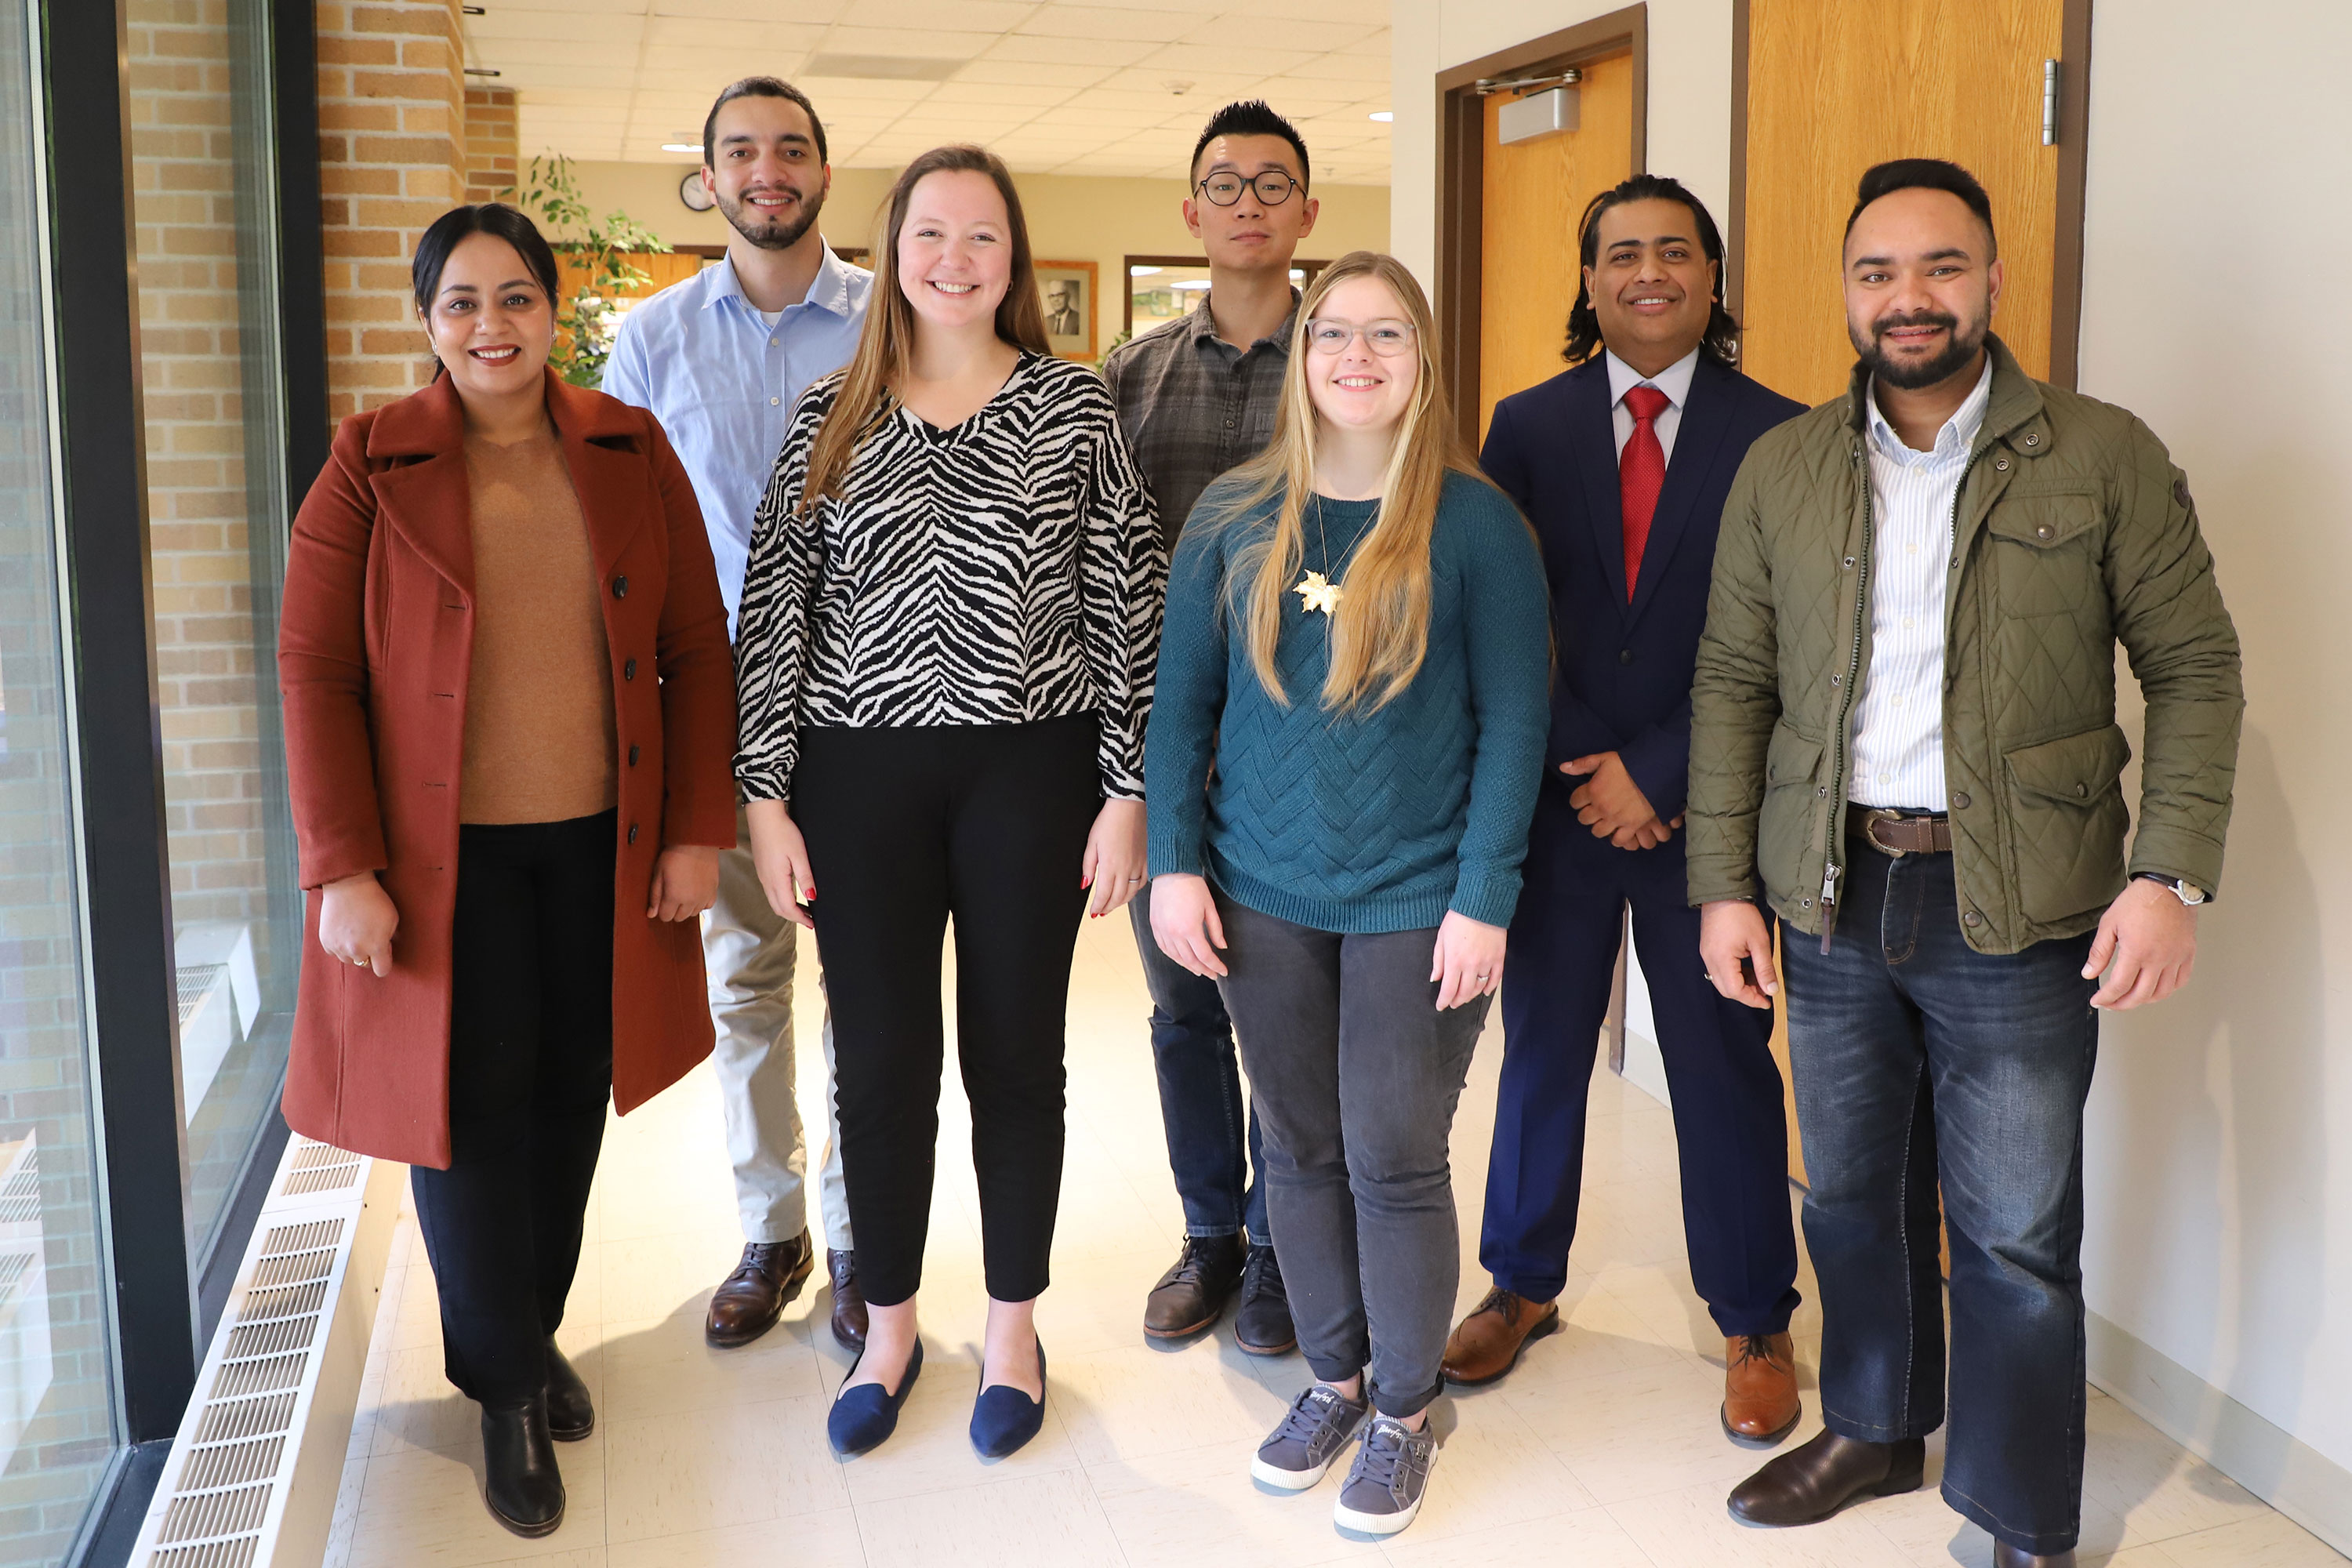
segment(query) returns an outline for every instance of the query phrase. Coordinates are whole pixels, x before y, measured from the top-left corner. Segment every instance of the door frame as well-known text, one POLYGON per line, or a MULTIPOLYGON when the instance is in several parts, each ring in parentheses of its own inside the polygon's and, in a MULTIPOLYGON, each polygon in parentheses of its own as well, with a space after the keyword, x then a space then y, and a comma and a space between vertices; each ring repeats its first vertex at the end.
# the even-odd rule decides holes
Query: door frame
POLYGON ((1473 90, 1477 80, 1507 73, 1559 70, 1588 60, 1631 53, 1631 174, 1645 173, 1648 58, 1646 4, 1635 4, 1438 72, 1435 80, 1439 139, 1436 183, 1437 241, 1434 269, 1441 371, 1465 441, 1476 445, 1482 316, 1484 123, 1483 99, 1473 90))
MULTIPOLYGON (((2081 320, 2093 0, 2062 0, 2057 147, 2059 155, 2053 250, 2050 383, 2071 391, 2076 387, 2081 320)), ((1737 320, 1743 310, 1750 30, 1750 0, 1733 0, 1733 65, 1731 96, 1731 187, 1725 290, 1727 306, 1737 320)))

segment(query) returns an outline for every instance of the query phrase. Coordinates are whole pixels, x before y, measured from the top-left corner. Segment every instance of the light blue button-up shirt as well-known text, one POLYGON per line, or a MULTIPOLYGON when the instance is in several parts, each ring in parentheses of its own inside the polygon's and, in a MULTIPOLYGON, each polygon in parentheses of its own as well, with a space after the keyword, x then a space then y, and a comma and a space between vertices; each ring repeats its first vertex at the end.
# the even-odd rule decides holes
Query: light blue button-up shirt
POLYGON ((691 479, 708 531, 732 635, 744 579, 753 512, 767 487, 793 407, 810 384, 849 362, 858 342, 873 279, 871 272, 840 260, 828 247, 804 301, 787 307, 773 328, 745 297, 729 258, 639 303, 625 316, 601 385, 604 393, 651 412, 659 420, 691 479))

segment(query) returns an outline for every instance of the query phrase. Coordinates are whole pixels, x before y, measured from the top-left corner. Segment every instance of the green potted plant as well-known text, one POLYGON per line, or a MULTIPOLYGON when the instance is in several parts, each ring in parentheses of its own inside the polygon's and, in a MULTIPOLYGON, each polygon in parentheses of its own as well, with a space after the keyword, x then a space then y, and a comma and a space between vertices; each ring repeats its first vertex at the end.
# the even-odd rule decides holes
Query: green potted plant
POLYGON ((550 363, 569 384, 593 387, 599 385, 620 320, 615 300, 643 289, 652 278, 630 259, 634 253, 667 253, 672 247, 646 226, 617 208, 596 220, 582 195, 567 156, 557 154, 531 159, 521 184, 501 193, 541 226, 560 258, 572 262, 576 269, 567 269, 564 296, 556 301, 558 336, 550 363))

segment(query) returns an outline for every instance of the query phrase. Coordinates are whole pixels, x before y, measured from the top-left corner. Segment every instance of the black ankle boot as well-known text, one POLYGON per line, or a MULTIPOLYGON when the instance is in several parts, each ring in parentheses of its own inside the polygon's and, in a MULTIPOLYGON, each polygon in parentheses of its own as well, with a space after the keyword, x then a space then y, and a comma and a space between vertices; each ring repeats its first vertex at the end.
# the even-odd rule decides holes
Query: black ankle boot
POLYGON ((551 1336, 545 1345, 547 1373, 547 1411, 550 1436, 557 1442, 582 1441, 593 1433, 595 1418, 590 1390, 551 1336))
POLYGON ((481 1425, 486 1465, 485 1500, 489 1511, 508 1529, 524 1537, 544 1536, 561 1524, 567 1501, 549 1429, 546 1398, 541 1394, 520 1402, 482 1406, 481 1425))

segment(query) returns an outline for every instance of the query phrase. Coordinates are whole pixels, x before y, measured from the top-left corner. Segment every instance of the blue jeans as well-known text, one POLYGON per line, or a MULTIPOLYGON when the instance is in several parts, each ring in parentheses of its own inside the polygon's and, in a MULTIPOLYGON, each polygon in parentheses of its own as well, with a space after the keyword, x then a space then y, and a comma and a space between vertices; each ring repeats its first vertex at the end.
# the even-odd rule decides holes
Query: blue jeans
POLYGON ((2098 1042, 2093 982, 2081 977, 2092 936, 2044 942, 2011 956, 1987 956, 1967 947, 1950 854, 1889 858, 1857 839, 1847 847, 1850 879, 1829 954, 1800 938, 1784 947, 1794 1089, 1811 1187, 1802 1217, 1824 1314, 1820 1391, 1825 1425, 1847 1437, 1880 1443, 1926 1436, 1946 1419, 1947 1355, 1937 1257, 1938 1180, 1950 1250, 1949 1436, 1941 1491, 1948 1505, 2013 1547, 2035 1554, 2072 1549, 2078 1534, 2084 1435, 2085 1367, 2081 1268, 2083 1117, 2098 1042))
POLYGON ((1129 905, 1152 1011, 1150 1027, 1165 1136, 1188 1237, 1211 1237, 1244 1234, 1252 1245, 1269 1245, 1262 1132, 1255 1110, 1245 1105, 1232 1026, 1216 983, 1186 970, 1160 952, 1150 928, 1149 883, 1129 905))

